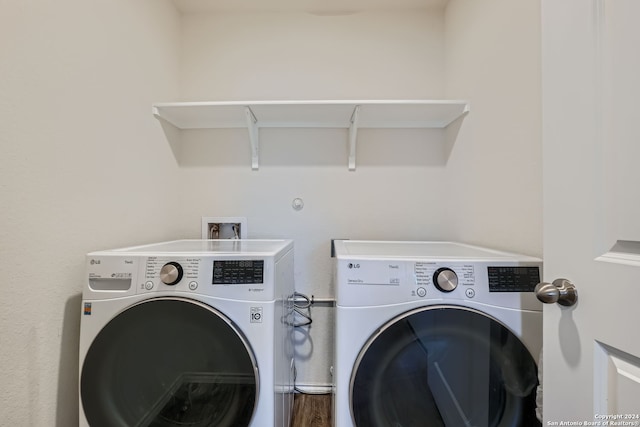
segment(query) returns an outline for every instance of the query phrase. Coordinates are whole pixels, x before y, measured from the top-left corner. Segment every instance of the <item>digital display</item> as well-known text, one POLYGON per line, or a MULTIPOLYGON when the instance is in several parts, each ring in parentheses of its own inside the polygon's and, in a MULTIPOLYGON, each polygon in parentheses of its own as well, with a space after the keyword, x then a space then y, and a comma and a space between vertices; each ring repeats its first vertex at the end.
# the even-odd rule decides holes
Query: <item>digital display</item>
POLYGON ((263 284, 264 260, 215 260, 213 264, 213 275, 212 284, 216 285, 227 284, 235 285, 236 284, 263 284))
POLYGON ((488 267, 489 292, 533 292, 535 287, 540 281, 540 273, 538 267, 488 267))

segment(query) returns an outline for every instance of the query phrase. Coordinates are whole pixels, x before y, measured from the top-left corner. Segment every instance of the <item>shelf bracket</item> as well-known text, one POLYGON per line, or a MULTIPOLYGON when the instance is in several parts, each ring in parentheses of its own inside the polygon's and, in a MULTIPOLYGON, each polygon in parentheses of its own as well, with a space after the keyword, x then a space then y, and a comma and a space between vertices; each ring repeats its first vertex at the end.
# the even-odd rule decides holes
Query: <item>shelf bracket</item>
POLYGON ((351 123, 349 129, 349 150, 348 167, 350 171, 355 171, 356 167, 356 147, 358 127, 358 123, 360 107, 359 105, 356 105, 350 120, 351 123))
POLYGON ((252 170, 259 170, 259 135, 258 130, 257 119, 250 107, 245 107, 245 112, 251 148, 252 164, 252 170))

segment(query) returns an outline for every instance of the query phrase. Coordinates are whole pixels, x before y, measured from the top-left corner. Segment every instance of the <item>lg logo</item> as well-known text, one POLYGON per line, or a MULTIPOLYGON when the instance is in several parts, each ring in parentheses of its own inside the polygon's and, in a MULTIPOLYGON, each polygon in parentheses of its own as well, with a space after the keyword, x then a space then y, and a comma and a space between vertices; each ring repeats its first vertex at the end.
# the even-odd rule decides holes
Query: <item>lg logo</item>
POLYGON ((358 263, 349 263, 348 266, 349 269, 358 269, 360 268, 360 264, 358 263))

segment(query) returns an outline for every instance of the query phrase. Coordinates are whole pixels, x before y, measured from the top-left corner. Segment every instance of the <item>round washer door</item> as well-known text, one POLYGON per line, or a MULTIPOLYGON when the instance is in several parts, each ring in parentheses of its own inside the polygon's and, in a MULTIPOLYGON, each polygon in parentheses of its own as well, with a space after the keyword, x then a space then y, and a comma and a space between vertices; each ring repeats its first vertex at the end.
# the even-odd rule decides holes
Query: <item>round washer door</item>
POLYGON ((256 362, 248 343, 229 319, 211 307, 191 300, 175 298, 158 298, 136 304, 116 316, 98 334, 88 350, 82 368, 80 383, 81 400, 86 418, 92 427, 175 426, 248 426, 254 413, 258 394, 258 379, 256 362))
POLYGON ((538 381, 536 364, 529 352, 517 337, 498 321, 478 311, 461 307, 445 306, 433 306, 410 311, 388 322, 380 331, 370 338, 357 359, 351 378, 350 402, 354 424, 358 427, 417 426, 474 426, 481 427, 524 426, 541 426, 535 415, 535 400, 538 381))

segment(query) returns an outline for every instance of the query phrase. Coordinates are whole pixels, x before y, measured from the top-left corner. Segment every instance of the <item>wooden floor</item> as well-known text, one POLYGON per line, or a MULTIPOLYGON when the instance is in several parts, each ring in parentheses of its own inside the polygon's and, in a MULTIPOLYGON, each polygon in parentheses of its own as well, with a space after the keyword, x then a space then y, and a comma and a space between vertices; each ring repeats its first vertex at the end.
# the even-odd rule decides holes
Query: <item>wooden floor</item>
POLYGON ((331 394, 295 394, 294 405, 292 422, 291 427, 331 427, 332 423, 331 394))

